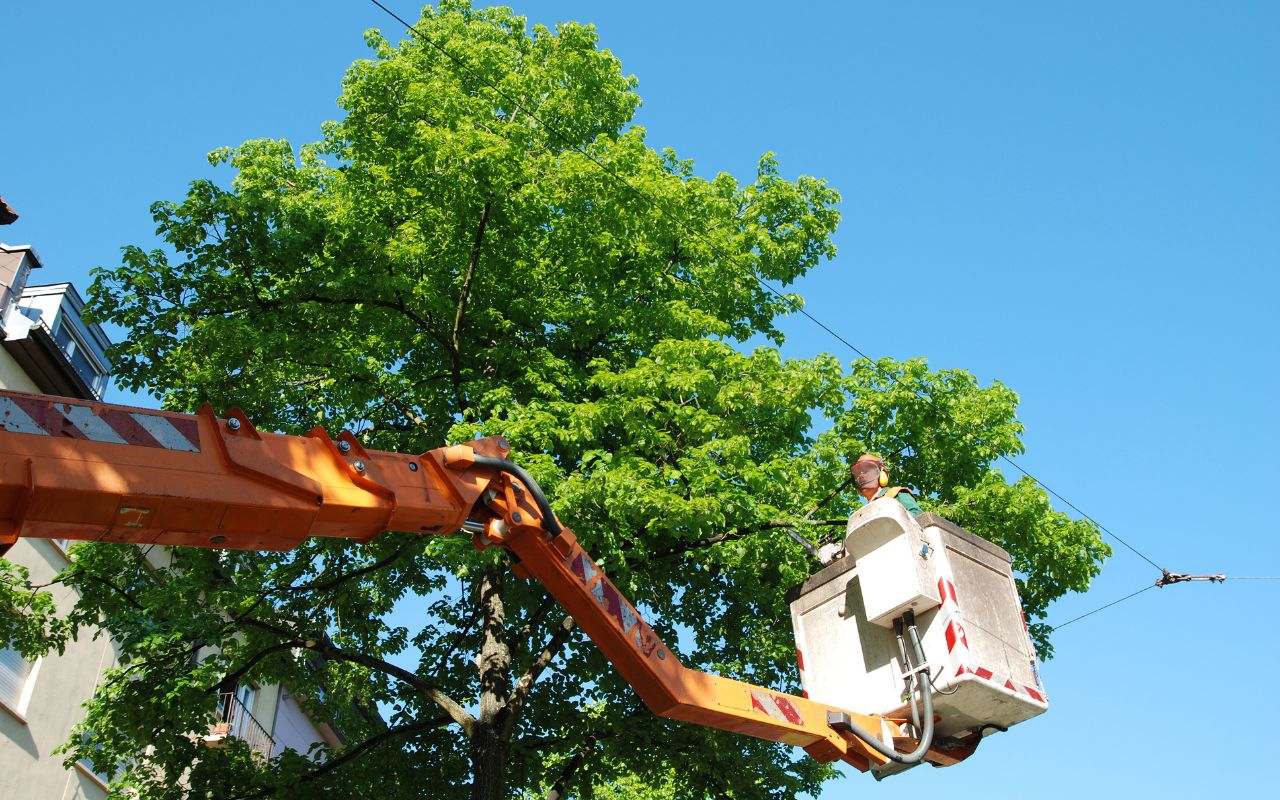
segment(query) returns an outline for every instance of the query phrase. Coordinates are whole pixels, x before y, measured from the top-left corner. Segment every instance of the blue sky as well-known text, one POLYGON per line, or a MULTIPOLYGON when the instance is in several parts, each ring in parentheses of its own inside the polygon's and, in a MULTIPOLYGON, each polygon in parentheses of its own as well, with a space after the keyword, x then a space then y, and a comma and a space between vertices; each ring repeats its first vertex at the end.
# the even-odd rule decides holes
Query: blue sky
MULTIPOLYGON (((1053 9, 1025 3, 987 3, 961 10, 948 3, 667 3, 642 4, 527 2, 516 7, 537 21, 594 20, 606 45, 640 78, 641 121, 655 146, 674 146, 703 170, 749 175, 762 151, 776 150, 786 173, 826 176, 844 195, 838 257, 799 284, 811 311, 873 355, 928 356, 935 367, 964 367, 1019 391, 1028 451, 1020 463, 1171 570, 1280 576, 1279 528, 1269 513, 1280 477, 1275 297, 1280 286, 1280 5, 1262 3, 1078 3, 1053 9)), ((46 263, 42 278, 86 283, 90 266, 115 263, 121 244, 154 244, 148 204, 181 195, 188 179, 207 172, 206 151, 261 135, 306 142, 332 117, 342 68, 364 53, 361 30, 397 27, 364 0, 341 2, 8 4, 0 13, 7 44, 0 191, 24 215, 2 237, 35 245, 46 263)), ((1280 597, 1280 582, 1232 582, 1157 590, 1059 632, 1056 657, 1042 671, 1053 703, 1049 714, 986 743, 973 760, 948 770, 919 769, 881 787, 858 775, 830 785, 825 797, 844 798, 875 791, 938 791, 952 798, 1120 796, 1155 790, 1173 798, 1246 791, 1270 784, 1280 739, 1271 723, 1280 713, 1268 679, 1280 664, 1280 646, 1258 619, 1280 597)), ((1051 619, 1064 620, 1154 580, 1150 566, 1119 548, 1092 592, 1056 605, 1051 619)), ((787 324, 789 354, 849 353, 800 318, 787 324)))

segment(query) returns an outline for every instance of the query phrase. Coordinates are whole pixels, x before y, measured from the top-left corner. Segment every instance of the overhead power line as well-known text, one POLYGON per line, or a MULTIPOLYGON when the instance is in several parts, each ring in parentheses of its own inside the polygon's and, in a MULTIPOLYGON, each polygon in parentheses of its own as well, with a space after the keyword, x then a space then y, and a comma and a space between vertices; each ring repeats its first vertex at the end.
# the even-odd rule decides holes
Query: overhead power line
POLYGON ((1066 626, 1136 597, 1151 588, 1156 588, 1179 583, 1198 581, 1204 581, 1218 583, 1224 583, 1228 580, 1237 581, 1280 581, 1280 576, 1240 576, 1230 577, 1224 574, 1204 575, 1188 575, 1164 571, 1162 577, 1152 584, 1132 593, 1055 626, 1050 626, 1050 631, 1056 631, 1066 626))
POLYGON ((1157 569, 1165 572, 1164 568, 1092 517, 1066 498, 1007 456, 1001 455, 1001 459, 1008 463, 1053 496, 1075 511, 1083 518, 1087 520, 1135 554, 1157 569))
MULTIPOLYGON (((458 57, 429 37, 379 0, 369 1, 402 25, 419 41, 435 50, 451 62, 465 75, 488 86, 511 108, 521 107, 524 114, 599 168, 677 227, 718 250, 714 242, 702 232, 687 227, 652 196, 639 189, 626 178, 582 146, 574 143, 554 126, 534 112, 522 107, 519 102, 493 83, 482 79, 458 57)), ((760 277, 749 264, 746 271, 762 289, 781 300, 799 314, 870 364, 892 383, 903 384, 899 377, 881 366, 877 361, 826 323, 795 303, 787 296, 760 277)), ((1161 572, 1166 571, 1150 557, 1100 523, 1050 486, 1009 457, 1001 454, 1002 459, 1126 548, 1161 572)), ((721 254, 733 261, 735 254, 721 254)))
POLYGON ((1142 588, 1125 596, 1066 621, 1050 628, 1050 632, 1054 632, 1074 623, 1084 619, 1135 597, 1155 587, 1155 584, 1148 584, 1142 588))

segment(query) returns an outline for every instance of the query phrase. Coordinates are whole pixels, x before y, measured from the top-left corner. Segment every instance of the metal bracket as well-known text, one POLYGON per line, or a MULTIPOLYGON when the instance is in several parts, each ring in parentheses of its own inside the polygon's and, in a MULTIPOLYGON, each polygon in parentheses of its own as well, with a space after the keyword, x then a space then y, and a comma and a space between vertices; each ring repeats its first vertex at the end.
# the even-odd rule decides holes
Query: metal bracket
POLYGON ((1222 583, 1226 581, 1226 574, 1195 575, 1171 572, 1167 570, 1162 570, 1162 577, 1156 580, 1154 585, 1161 588, 1165 586, 1180 583, 1196 581, 1206 581, 1216 583, 1222 583))

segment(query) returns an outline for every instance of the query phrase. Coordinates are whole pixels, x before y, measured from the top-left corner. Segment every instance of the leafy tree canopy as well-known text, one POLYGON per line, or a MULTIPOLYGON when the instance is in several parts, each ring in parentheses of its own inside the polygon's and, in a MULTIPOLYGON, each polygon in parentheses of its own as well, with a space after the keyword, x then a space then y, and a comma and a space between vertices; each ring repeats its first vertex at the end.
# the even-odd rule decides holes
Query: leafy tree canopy
MULTIPOLYGON (((1013 552, 1031 620, 1067 591, 1083 591, 1109 551, 1093 527, 1055 512, 1034 484, 1007 482, 992 462, 1021 450, 1014 392, 957 370, 931 371, 923 360, 842 363, 832 356, 784 360, 773 345, 744 350, 749 337, 781 342, 777 322, 799 299, 770 295, 752 275, 786 286, 832 256, 838 194, 819 178, 788 179, 768 153, 748 183, 723 173, 706 179, 672 151, 655 151, 633 119, 637 86, 588 25, 530 26, 510 11, 449 2, 424 10, 416 36, 396 44, 370 31, 371 58, 353 63, 342 81, 341 118, 305 147, 263 138, 210 154, 230 181, 194 180, 184 199, 151 207, 164 249, 125 248, 121 265, 97 271, 89 296, 96 314, 131 331, 113 353, 120 385, 156 391, 170 409, 240 406, 264 429, 353 428, 373 447, 417 452, 479 433, 505 433, 566 522, 692 666, 798 691, 784 592, 811 571, 807 555, 780 531, 791 523, 813 541, 836 539, 857 498, 839 488, 859 451, 885 453, 898 479, 922 489, 924 503, 1013 552)), ((3 634, 32 652, 66 638, 69 626, 100 624, 122 647, 122 662, 101 685, 67 759, 88 756, 141 798, 358 796, 491 798, 597 786, 600 796, 787 798, 817 789, 834 772, 790 748, 654 718, 536 584, 512 577, 500 552, 475 552, 467 538, 390 534, 367 546, 316 539, 289 553, 175 551, 166 566, 147 568, 137 548, 83 543, 61 580, 81 593, 68 621, 9 573, 3 634), (209 750, 188 734, 207 725, 217 694, 239 681, 282 682, 348 741, 322 767, 291 751, 266 763, 238 743, 209 750), (411 628, 392 626, 388 614, 411 594, 428 598, 428 614, 411 628), (412 669, 392 663, 415 649, 422 654, 412 669)), ((1047 629, 1037 622, 1033 634, 1047 656, 1047 629)))

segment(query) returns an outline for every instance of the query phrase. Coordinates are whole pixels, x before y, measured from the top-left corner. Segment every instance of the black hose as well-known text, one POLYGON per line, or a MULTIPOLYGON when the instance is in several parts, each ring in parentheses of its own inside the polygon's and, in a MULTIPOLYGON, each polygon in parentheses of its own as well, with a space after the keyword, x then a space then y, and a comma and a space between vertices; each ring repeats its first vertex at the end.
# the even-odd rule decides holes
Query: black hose
POLYGON ((543 517, 543 527, 554 537, 560 535, 562 529, 551 507, 539 485, 522 467, 508 460, 484 455, 477 453, 474 457, 474 463, 479 466, 488 467, 509 473, 521 481, 530 492, 543 517))
MULTIPOLYGON (((891 761, 906 765, 914 765, 920 763, 932 744, 934 733, 932 694, 930 681, 915 680, 916 685, 920 687, 923 706, 923 719, 920 743, 912 753, 902 754, 882 742, 879 737, 867 732, 845 715, 841 715, 840 728, 846 729, 858 738, 891 761)), ((910 640, 918 663, 923 665, 925 660, 915 624, 907 627, 907 633, 910 640)), ((911 702, 914 707, 915 701, 912 697, 911 702)))

